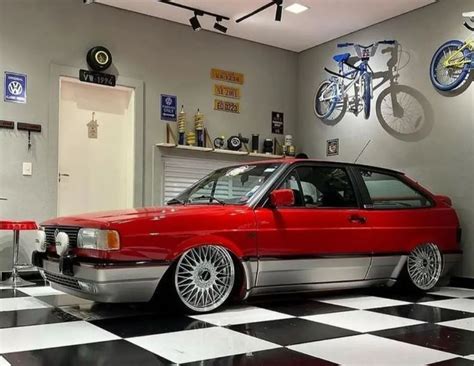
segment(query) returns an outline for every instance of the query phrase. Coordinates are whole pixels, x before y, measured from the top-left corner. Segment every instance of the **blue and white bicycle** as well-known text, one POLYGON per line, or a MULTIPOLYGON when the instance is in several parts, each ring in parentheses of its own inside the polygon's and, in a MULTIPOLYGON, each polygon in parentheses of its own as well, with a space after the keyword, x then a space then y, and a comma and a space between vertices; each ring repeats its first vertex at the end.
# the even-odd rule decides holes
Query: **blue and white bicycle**
POLYGON ((338 64, 339 68, 339 72, 335 72, 325 68, 326 71, 332 75, 329 79, 322 82, 317 91, 314 100, 314 111, 317 116, 322 119, 329 119, 337 106, 345 103, 348 98, 350 89, 354 88, 355 112, 358 113, 360 102, 362 99, 365 120, 370 117, 371 101, 373 97, 373 71, 369 64, 369 59, 375 55, 379 44, 385 44, 392 45, 397 42, 393 40, 384 40, 366 46, 352 43, 341 43, 336 46, 340 48, 353 46, 359 60, 356 64, 347 63, 352 54, 348 53, 339 54, 332 57, 338 64))

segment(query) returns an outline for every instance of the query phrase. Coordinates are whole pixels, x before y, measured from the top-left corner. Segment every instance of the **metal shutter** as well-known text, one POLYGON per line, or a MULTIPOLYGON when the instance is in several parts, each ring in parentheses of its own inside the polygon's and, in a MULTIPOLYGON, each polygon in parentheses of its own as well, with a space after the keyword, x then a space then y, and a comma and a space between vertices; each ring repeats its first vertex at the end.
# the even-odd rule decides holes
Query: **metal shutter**
POLYGON ((191 185, 216 169, 237 164, 240 162, 234 161, 227 161, 208 159, 193 158, 181 157, 163 156, 164 168, 163 173, 163 201, 164 203, 176 196, 191 185))

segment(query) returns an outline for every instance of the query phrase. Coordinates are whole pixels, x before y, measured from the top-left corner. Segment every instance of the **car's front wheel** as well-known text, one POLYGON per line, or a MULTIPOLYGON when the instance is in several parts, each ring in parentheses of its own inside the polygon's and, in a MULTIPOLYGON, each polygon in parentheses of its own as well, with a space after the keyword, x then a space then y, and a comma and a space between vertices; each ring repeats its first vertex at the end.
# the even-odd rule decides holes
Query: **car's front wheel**
POLYGON ((191 312, 198 313, 205 313, 216 309, 226 302, 232 292, 235 281, 235 270, 234 263, 230 254, 226 249, 220 246, 210 245, 206 245, 188 249, 179 259, 174 270, 174 287, 178 300, 185 309, 191 312))
POLYGON ((433 242, 415 247, 410 253, 407 260, 406 269, 409 281, 413 288, 418 290, 427 291, 435 287, 441 276, 443 265, 442 256, 438 247, 433 242))

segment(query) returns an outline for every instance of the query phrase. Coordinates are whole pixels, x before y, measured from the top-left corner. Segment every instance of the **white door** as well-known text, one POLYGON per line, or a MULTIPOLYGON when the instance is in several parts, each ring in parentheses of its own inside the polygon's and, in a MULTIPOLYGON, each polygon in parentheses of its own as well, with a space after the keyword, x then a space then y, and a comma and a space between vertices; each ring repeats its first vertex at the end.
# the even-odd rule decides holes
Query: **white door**
POLYGON ((58 212, 60 216, 89 212, 127 208, 133 207, 134 166, 134 89, 119 86, 114 88, 82 83, 75 79, 63 77, 60 81, 59 133, 58 212), (93 130, 94 124, 93 120, 97 122, 96 135, 93 130))

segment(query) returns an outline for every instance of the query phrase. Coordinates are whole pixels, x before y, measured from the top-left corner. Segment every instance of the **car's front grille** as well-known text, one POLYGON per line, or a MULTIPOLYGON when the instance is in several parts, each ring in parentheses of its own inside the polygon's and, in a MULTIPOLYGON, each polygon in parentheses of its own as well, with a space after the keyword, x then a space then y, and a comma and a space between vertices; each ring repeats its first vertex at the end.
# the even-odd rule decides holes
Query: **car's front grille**
POLYGON ((77 238, 80 227, 66 226, 44 226, 44 228, 46 236, 46 240, 47 244, 54 245, 55 243, 55 231, 57 230, 60 232, 65 232, 69 237, 69 243, 71 247, 76 247, 77 245, 77 238))
POLYGON ((70 278, 62 275, 54 274, 50 272, 45 271, 44 273, 48 281, 73 289, 79 290, 81 289, 76 279, 70 278))

